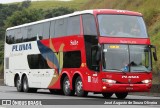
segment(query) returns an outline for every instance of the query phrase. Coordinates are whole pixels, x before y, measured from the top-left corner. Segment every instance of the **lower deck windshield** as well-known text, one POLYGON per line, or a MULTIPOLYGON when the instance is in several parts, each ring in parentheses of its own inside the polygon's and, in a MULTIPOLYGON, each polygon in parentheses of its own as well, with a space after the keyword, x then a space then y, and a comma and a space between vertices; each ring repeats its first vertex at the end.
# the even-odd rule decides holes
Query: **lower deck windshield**
POLYGON ((150 72, 151 70, 151 57, 150 50, 149 46, 143 45, 128 45, 110 44, 105 44, 103 47, 103 71, 114 72, 150 72))

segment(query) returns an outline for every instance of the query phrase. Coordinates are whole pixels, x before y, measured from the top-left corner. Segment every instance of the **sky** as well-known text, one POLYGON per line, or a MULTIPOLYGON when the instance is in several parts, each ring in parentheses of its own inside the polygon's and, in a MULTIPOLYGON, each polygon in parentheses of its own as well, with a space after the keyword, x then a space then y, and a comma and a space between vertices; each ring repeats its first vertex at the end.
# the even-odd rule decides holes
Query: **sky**
MULTIPOLYGON (((0 0, 0 3, 4 4, 7 3, 19 2, 26 1, 24 0, 0 0)), ((44 0, 30 0, 33 1, 46 1, 44 0)), ((71 1, 69 0, 58 0, 61 1, 71 1)))

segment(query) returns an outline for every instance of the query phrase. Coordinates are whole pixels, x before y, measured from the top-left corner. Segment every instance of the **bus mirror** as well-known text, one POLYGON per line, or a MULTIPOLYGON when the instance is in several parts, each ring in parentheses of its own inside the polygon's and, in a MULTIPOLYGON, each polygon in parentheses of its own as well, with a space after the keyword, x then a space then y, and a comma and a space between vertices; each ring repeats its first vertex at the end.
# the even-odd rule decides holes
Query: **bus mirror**
POLYGON ((154 49, 153 53, 153 57, 155 61, 159 60, 157 58, 157 54, 156 47, 153 45, 149 46, 154 49))
POLYGON ((157 56, 156 52, 153 52, 153 56, 155 61, 159 60, 157 58, 157 56))
POLYGON ((97 52, 96 57, 96 61, 99 63, 101 59, 101 51, 99 46, 97 46, 97 52))

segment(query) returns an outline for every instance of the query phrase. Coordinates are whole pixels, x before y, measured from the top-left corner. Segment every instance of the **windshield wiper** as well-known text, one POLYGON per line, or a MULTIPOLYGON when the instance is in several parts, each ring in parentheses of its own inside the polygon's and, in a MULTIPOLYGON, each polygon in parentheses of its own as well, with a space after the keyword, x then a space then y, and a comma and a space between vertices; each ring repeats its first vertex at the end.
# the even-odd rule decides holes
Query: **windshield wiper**
POLYGON ((145 72, 149 72, 146 70, 131 70, 133 71, 137 71, 138 73, 138 71, 145 72))
POLYGON ((105 69, 105 71, 117 71, 122 72, 122 70, 120 69, 105 69))

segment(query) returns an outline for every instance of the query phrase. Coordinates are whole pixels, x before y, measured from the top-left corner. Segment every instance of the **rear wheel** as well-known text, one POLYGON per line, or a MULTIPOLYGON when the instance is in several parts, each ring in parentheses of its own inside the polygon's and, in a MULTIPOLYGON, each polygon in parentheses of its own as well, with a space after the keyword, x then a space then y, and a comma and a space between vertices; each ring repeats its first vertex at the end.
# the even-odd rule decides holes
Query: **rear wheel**
POLYGON ((66 76, 63 81, 63 91, 66 96, 70 96, 75 94, 75 91, 74 90, 70 90, 70 83, 68 77, 66 76))
POLYGON ((101 94, 105 97, 103 98, 109 98, 114 94, 112 93, 103 93, 101 94))
POLYGON ((80 77, 79 77, 76 79, 75 86, 76 95, 80 97, 83 97, 88 95, 88 92, 84 91, 83 89, 83 85, 82 81, 80 77))
POLYGON ((123 99, 127 97, 128 93, 129 92, 124 92, 126 93, 115 93, 116 97, 119 99, 123 99))
POLYGON ((23 92, 23 89, 21 81, 19 75, 16 79, 16 87, 18 92, 23 92))
POLYGON ((29 88, 28 81, 28 80, 27 76, 24 76, 23 81, 23 91, 26 92, 37 92, 37 89, 35 88, 29 88))

